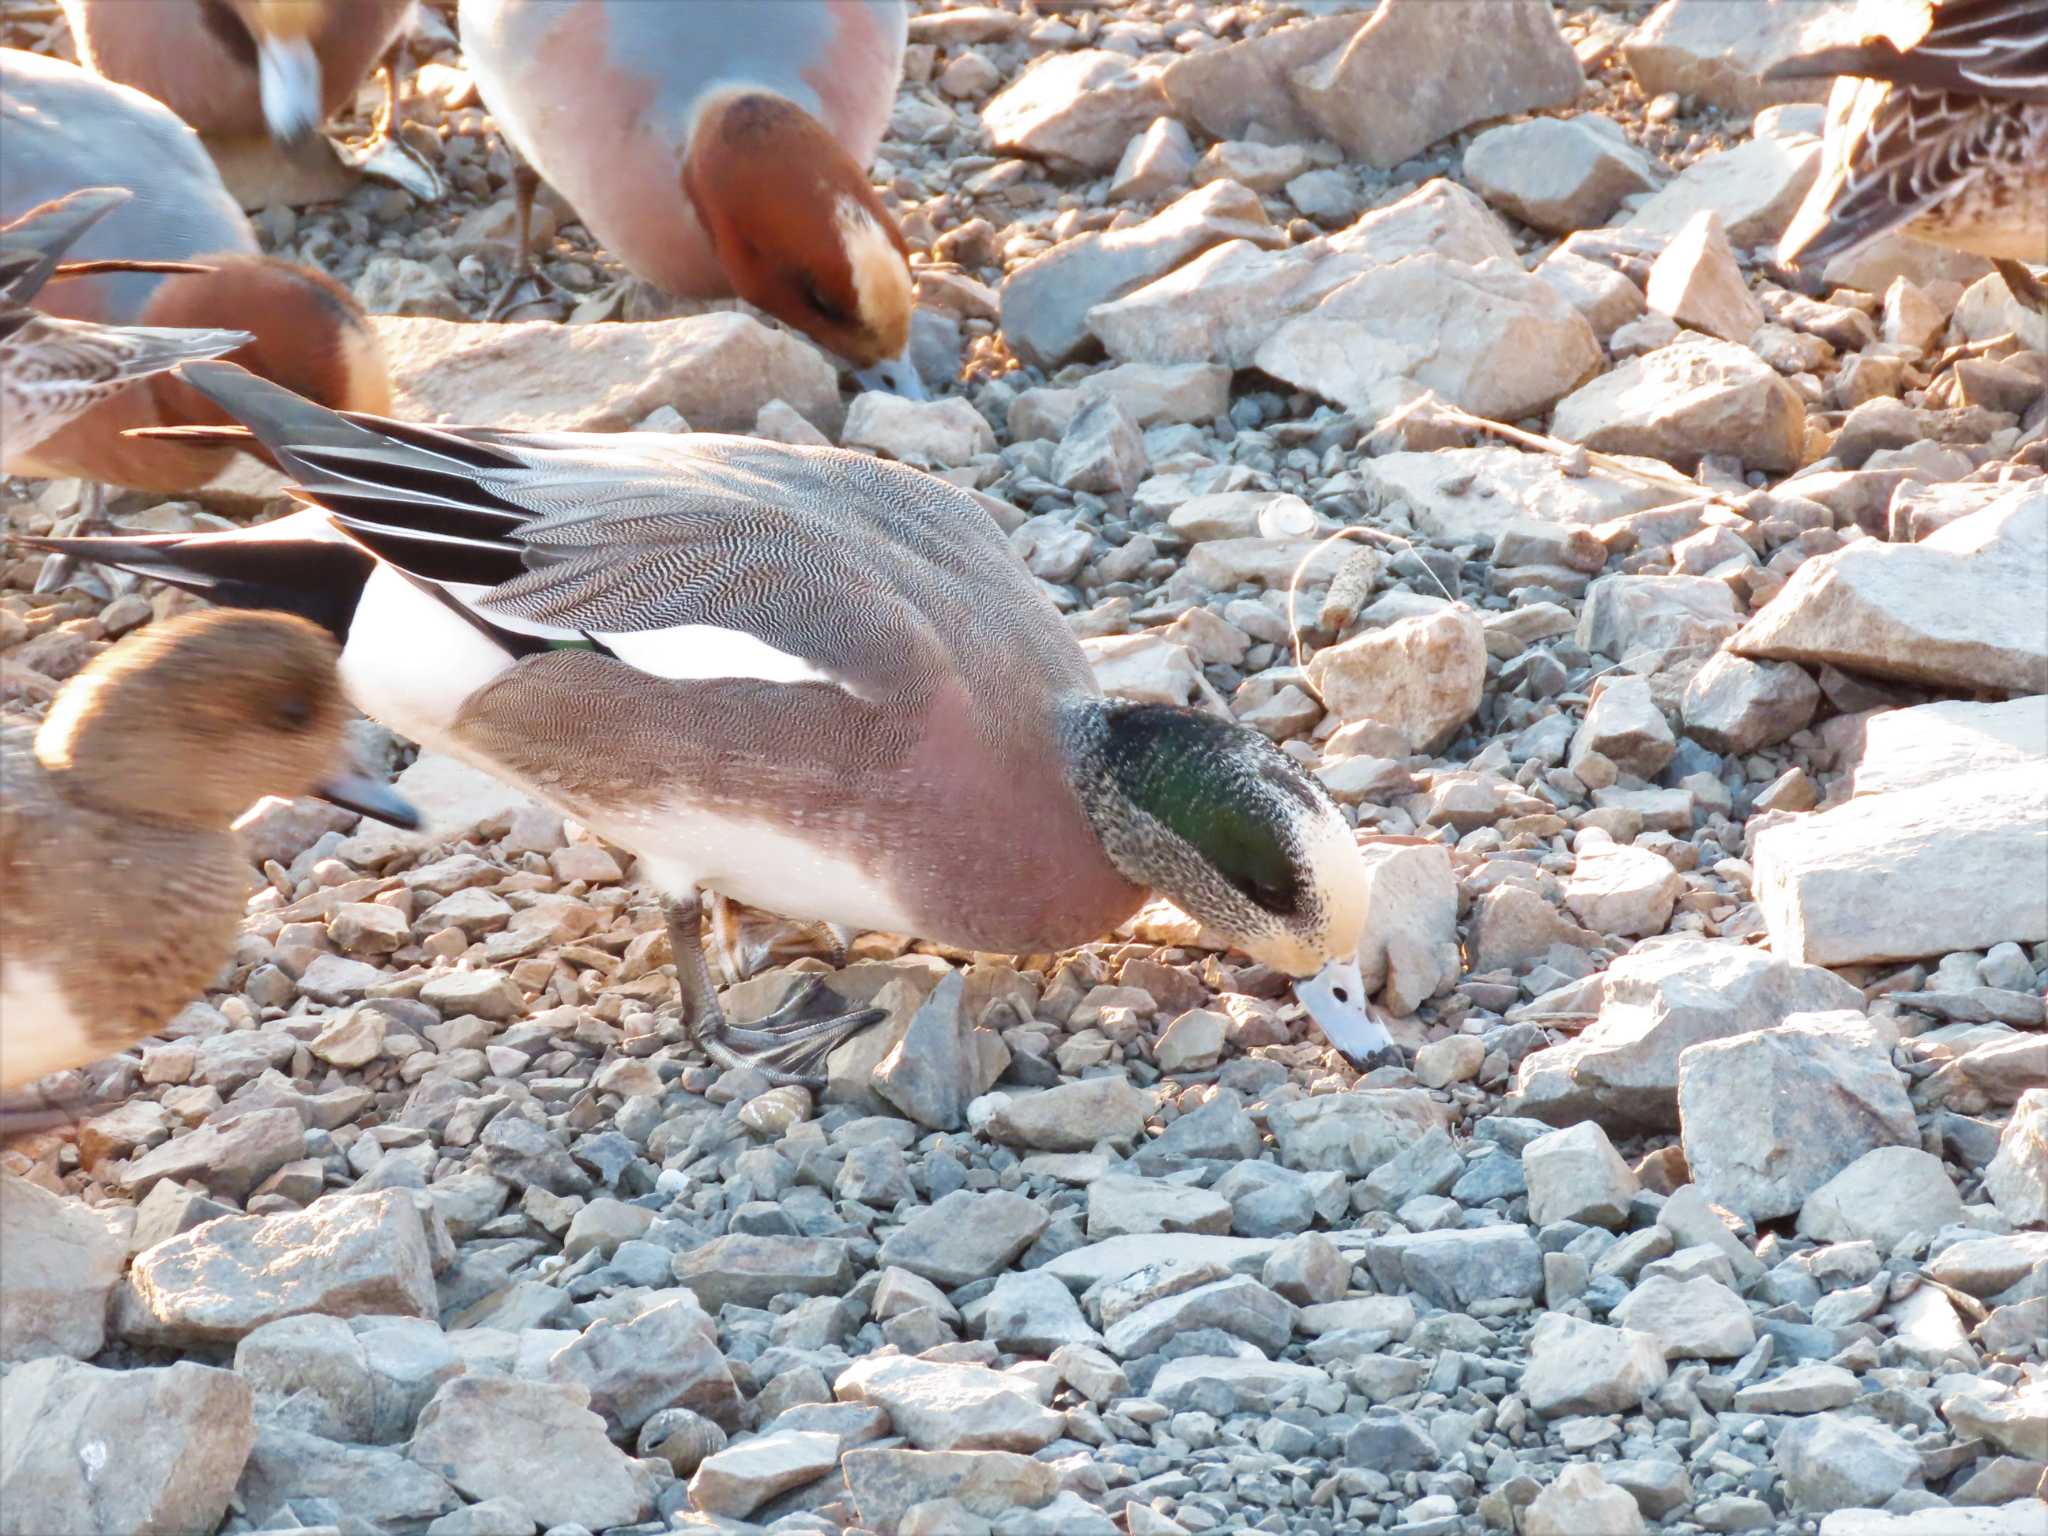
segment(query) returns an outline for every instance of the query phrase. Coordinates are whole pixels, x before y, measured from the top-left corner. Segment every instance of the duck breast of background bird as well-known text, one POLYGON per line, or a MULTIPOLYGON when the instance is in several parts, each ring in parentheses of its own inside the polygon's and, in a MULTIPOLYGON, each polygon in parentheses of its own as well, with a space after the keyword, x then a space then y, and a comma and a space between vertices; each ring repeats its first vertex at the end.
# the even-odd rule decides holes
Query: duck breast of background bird
MULTIPOLYGON (((192 130, 152 98, 69 64, 16 50, 0 51, 0 221, 9 221, 44 202, 90 187, 124 187, 134 195, 79 237, 71 257, 200 261, 212 271, 182 274, 122 273, 84 277, 45 286, 35 306, 44 314, 102 324, 235 329, 255 336, 233 359, 312 398, 344 409, 383 410, 390 404, 389 382, 374 332, 347 292, 319 272, 261 254, 253 231, 192 130)), ((226 467, 232 449, 125 437, 128 428, 224 422, 217 408, 170 375, 160 375, 99 404, 40 443, 16 473, 86 478, 139 489, 172 492, 201 486, 226 467)))
POLYGON ((908 21, 904 0, 695 0, 681 5, 618 0, 461 0, 463 51, 480 93, 506 139, 630 271, 679 298, 739 296, 812 337, 860 370, 903 356, 913 304, 905 243, 867 178, 900 82, 908 21))
POLYGON ((96 73, 148 93, 203 135, 226 137, 269 135, 287 143, 305 138, 352 100, 359 86, 411 20, 416 0, 61 0, 82 60, 96 73))
POLYGON ((219 610, 181 616, 149 626, 98 656, 60 691, 39 727, 13 719, 0 724, 0 874, 8 897, 0 906, 0 1089, 104 1057, 153 1032, 201 992, 228 958, 253 873, 231 830, 233 821, 262 795, 327 792, 339 802, 410 825, 413 813, 388 788, 361 777, 347 757, 343 732, 351 714, 336 673, 337 646, 324 630, 298 617, 271 612, 219 610))

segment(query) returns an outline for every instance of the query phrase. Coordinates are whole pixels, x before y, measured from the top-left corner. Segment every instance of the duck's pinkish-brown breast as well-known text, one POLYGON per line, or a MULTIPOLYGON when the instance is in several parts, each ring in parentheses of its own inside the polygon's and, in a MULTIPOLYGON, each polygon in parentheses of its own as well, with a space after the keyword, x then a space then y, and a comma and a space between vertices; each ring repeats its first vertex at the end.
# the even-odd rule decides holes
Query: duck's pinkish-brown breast
MULTIPOLYGON (((1061 949, 1102 937, 1138 909, 1148 894, 1112 866, 1061 769, 1054 736, 1040 721, 1013 714, 978 731, 965 699, 937 699, 924 715, 924 731, 896 771, 869 824, 871 834, 889 840, 883 859, 903 905, 922 919, 921 937, 1002 953, 1061 949)), ((1025 716, 1044 706, 1035 700, 1018 708, 1025 716)))
POLYGON ((634 38, 626 28, 635 18, 607 0, 583 0, 549 17, 545 29, 525 43, 523 56, 490 61, 489 69, 503 83, 486 94, 502 127, 534 169, 569 202, 596 238, 636 275, 677 296, 718 297, 732 291, 684 189, 687 137, 663 96, 659 54, 635 53, 634 38))

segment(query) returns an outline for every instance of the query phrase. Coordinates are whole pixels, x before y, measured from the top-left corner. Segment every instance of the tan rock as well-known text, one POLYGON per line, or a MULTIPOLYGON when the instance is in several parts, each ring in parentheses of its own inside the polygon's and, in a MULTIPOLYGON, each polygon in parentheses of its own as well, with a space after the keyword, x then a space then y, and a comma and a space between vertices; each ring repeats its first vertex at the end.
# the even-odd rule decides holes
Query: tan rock
POLYGON ((1383 0, 1368 22, 1339 50, 1296 70, 1291 82, 1297 102, 1324 135, 1370 165, 1389 170, 1447 135, 1474 122, 1571 104, 1584 88, 1583 71, 1558 30, 1552 9, 1540 0, 1383 0))
POLYGON ((1746 286, 1719 218, 1710 210, 1700 210, 1684 224, 1652 266, 1646 296, 1649 309, 1667 315, 1681 325, 1733 342, 1746 342, 1764 322, 1763 310, 1746 286))
POLYGON ((1601 367, 1604 355, 1590 325, 1555 288, 1502 259, 1475 266, 1424 254, 1370 270, 1336 289, 1312 310, 1284 324, 1260 346, 1253 359, 1259 369, 1366 417, 1383 418, 1426 390, 1477 415, 1509 421, 1540 413, 1601 367))
POLYGON ((1622 57, 1645 96, 1673 93, 1695 97, 1730 112, 1751 113, 1785 102, 1825 102, 1830 85, 1826 77, 1767 81, 1763 77, 1769 66, 1795 55, 1858 40, 1852 5, 1816 5, 1807 0, 1666 0, 1623 42, 1622 57))
POLYGON ((1844 669, 1938 686, 2048 694, 2048 493, 2026 489, 1936 531, 1916 545, 1892 545, 1864 539, 1802 565, 1784 587, 1729 643, 1732 651, 1753 658, 1831 663, 1844 669))
POLYGON ((1760 135, 1736 147, 1701 157, 1627 218, 1628 228, 1655 234, 1676 234, 1703 212, 1712 212, 1721 222, 1731 243, 1744 250, 1775 244, 1819 173, 1821 141, 1811 134, 1786 137, 1760 135))
POLYGON ((1450 606, 1433 615, 1403 620, 1320 651, 1309 663, 1309 679, 1328 707, 1347 723, 1368 718, 1400 730, 1412 752, 1440 752, 1479 708, 1486 661, 1483 628, 1471 609, 1450 606))
POLYGON ((2007 941, 2039 944, 2048 934, 2048 762, 1954 777, 1920 787, 1854 798, 1845 805, 1766 828, 1754 838, 1755 888, 1775 953, 1830 966, 1937 956, 2007 941))
POLYGON ((767 402, 781 398, 834 438, 843 418, 835 365, 807 341, 734 311, 647 323, 570 326, 542 322, 502 325, 403 317, 373 319, 394 384, 393 415, 402 419, 532 431, 624 431, 665 405, 701 430, 746 432, 767 402))
POLYGON ((1149 220, 1121 229, 1088 234, 1060 243, 1014 270, 1000 287, 1004 336, 1020 358, 1050 369, 1070 359, 1090 343, 1089 311, 1141 288, 1215 246, 1240 239, 1261 247, 1284 244, 1285 234, 1270 224, 1257 193, 1233 181, 1215 181, 1176 200, 1149 220))
POLYGON ((0 1177, 0 1310, 0 1360, 12 1363, 54 1355, 85 1359, 98 1354, 105 1341, 109 1302, 126 1260, 125 1245, 98 1211, 8 1173, 0 1177))
POLYGON ((1539 118, 1489 129, 1476 136, 1463 155, 1465 178, 1490 204, 1545 232, 1560 234, 1603 223, 1627 195, 1652 189, 1658 181, 1654 163, 1629 142, 1619 123, 1591 112, 1568 118, 1539 118))
POLYGON ((1551 429, 1556 436, 1607 452, 1642 454, 1690 470, 1705 453, 1733 455, 1750 467, 1783 471, 1798 467, 1805 442, 1805 407, 1794 388, 1746 348, 1718 340, 1683 340, 1627 361, 1567 396, 1557 407, 1551 429))
POLYGON ((1861 756, 1854 767, 1853 793, 1858 796, 1936 785, 1969 773, 2048 762, 2048 695, 2030 694, 1997 704, 1953 700, 1876 713, 1865 724, 1861 756))
POLYGON ((997 152, 1025 155, 1100 172, 1116 167, 1130 139, 1169 110, 1156 68, 1137 65, 1125 55, 1104 50, 1087 49, 1046 55, 987 103, 980 117, 997 152))

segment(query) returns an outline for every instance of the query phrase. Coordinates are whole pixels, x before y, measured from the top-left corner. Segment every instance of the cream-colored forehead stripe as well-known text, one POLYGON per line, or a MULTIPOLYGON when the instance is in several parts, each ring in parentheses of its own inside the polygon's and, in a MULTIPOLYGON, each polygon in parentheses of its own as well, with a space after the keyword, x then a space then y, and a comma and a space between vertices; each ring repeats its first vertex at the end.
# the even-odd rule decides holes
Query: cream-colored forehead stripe
POLYGON ((908 268, 901 254, 869 210, 853 197, 841 196, 835 209, 835 223, 852 272, 860 321, 868 329, 885 335, 906 324, 911 305, 911 287, 908 268))

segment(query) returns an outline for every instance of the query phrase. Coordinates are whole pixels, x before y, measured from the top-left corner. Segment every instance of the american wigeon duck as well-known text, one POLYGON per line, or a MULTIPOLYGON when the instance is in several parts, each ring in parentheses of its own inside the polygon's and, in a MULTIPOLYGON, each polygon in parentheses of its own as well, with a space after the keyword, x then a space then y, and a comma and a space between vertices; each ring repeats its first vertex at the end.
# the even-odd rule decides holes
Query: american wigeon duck
POLYGON ((2048 7, 2034 0, 1901 0, 1883 14, 1890 24, 1854 44, 1787 60, 1770 71, 1775 79, 1839 74, 1829 100, 1821 172, 1780 241, 1779 259, 1789 265, 1823 261, 1899 227, 1930 241, 1993 259, 2017 295, 2039 307, 2043 293, 2022 264, 2048 262, 2048 7))
POLYGON ((353 98, 360 85, 410 23, 415 0, 107 0, 61 0, 82 61, 98 74, 149 93, 201 134, 232 138, 268 134, 287 143, 308 137, 353 98))
MULTIPOLYGON (((465 60, 501 132, 530 169, 565 198, 597 239, 632 273, 679 298, 739 296, 803 332, 878 382, 920 393, 905 352, 913 303, 905 242, 866 178, 900 84, 907 25, 905 0, 694 0, 686 5, 625 0, 461 0, 459 21, 465 60)), ((521 178, 522 262, 533 181, 521 178)))
POLYGON ((66 423, 130 384, 183 362, 216 357, 254 339, 247 332, 111 326, 48 317, 30 307, 43 285, 54 277, 87 275, 78 263, 66 268, 60 259, 83 231, 131 195, 120 189, 91 189, 42 205, 0 229, 0 471, 10 472, 36 444, 66 423))
POLYGON ((250 870, 230 823, 264 794, 322 792, 351 807, 411 825, 414 813, 386 786, 366 779, 349 764, 342 735, 350 712, 335 673, 336 644, 324 629, 290 614, 215 610, 150 625, 98 656, 57 694, 39 728, 17 720, 0 725, 0 869, 7 891, 0 941, 0 1089, 109 1056, 157 1029, 202 991, 229 955, 245 905, 250 870))
MULTIPOLYGON (((191 129, 151 97, 68 64, 14 49, 0 52, 0 219, 12 219, 32 208, 81 189, 113 187, 135 194, 92 224, 71 247, 75 256, 186 263, 182 271, 116 271, 86 275, 44 288, 36 307, 46 315, 101 324, 246 331, 255 338, 235 352, 236 360, 315 399, 347 409, 387 409, 391 389, 376 334, 347 292, 321 273, 261 254, 253 231, 191 129)), ((167 373, 106 399, 41 440, 19 462, 9 453, 9 471, 173 494, 196 489, 226 469, 234 448, 124 436, 127 428, 226 422, 215 407, 167 373)), ((98 491, 92 491, 88 517, 97 517, 98 491)))
POLYGON ((268 446, 315 507, 262 527, 219 534, 40 541, 228 602, 287 608, 317 619, 342 639, 342 681, 365 713, 522 788, 631 851, 665 899, 686 1025, 719 1063, 753 1062, 785 1081, 812 1081, 830 1048, 876 1016, 836 1013, 815 986, 767 1018, 737 1029, 722 1017, 700 950, 700 894, 706 890, 787 915, 1000 952, 1052 951, 1104 936, 1158 890, 1253 958, 1289 975, 1326 1036, 1356 1061, 1388 1048, 1387 1033, 1364 1007, 1357 962, 1367 882, 1351 828, 1317 784, 1253 730, 1194 711, 1104 699, 1077 641, 985 510, 966 492, 905 466, 848 452, 712 434, 529 435, 339 416, 220 362, 183 372, 268 446))

